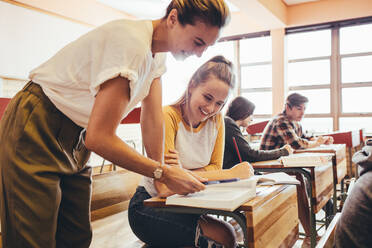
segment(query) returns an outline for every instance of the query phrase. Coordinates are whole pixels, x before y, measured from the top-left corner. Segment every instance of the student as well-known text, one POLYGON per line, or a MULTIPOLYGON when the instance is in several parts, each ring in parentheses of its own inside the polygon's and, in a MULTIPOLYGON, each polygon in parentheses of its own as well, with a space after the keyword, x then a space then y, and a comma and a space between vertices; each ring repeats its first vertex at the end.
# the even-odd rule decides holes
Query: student
MULTIPOLYGON (((286 144, 290 144, 292 148, 297 149, 316 147, 322 144, 329 144, 333 143, 333 138, 330 136, 321 136, 314 138, 306 137, 303 132, 300 122, 302 119, 308 102, 308 98, 297 93, 293 93, 287 97, 284 111, 272 119, 265 128, 263 133, 263 137, 261 138, 260 149, 267 150, 276 149, 286 144)), ((307 247, 310 246, 310 222, 309 215, 310 217, 307 195, 305 188, 303 177, 299 174, 295 174, 298 181, 302 184, 297 186, 297 193, 299 216, 300 220, 305 232, 306 236, 303 243, 303 247, 307 247)))
POLYGON ((281 147, 286 144, 290 144, 293 149, 300 149, 316 147, 322 144, 329 144, 333 143, 333 138, 330 136, 319 136, 316 138, 306 137, 302 130, 301 124, 299 123, 303 118, 306 107, 308 101, 307 97, 301 95, 297 93, 293 93, 287 97, 284 111, 272 119, 265 128, 260 145, 260 149, 265 150, 272 150, 281 147))
POLYGON ((352 247, 367 248, 372 247, 372 200, 372 140, 368 140, 362 150, 355 153, 352 159, 354 163, 361 167, 360 176, 354 185, 351 192, 348 196, 343 207, 340 219, 338 221, 335 234, 335 242, 337 248, 347 248, 352 247))
POLYGON ((66 46, 50 59, 30 73, 30 81, 10 102, 1 122, 0 135, 2 142, 0 150, 1 172, 0 192, 2 232, 3 247, 89 247, 92 235, 90 221, 91 169, 85 165, 89 157, 89 150, 122 167, 162 182, 173 191, 182 194, 199 191, 205 188, 198 177, 181 168, 162 164, 163 154, 163 124, 160 77, 165 71, 165 56, 162 52, 171 52, 176 58, 183 58, 194 54, 200 56, 208 46, 214 43, 229 16, 229 11, 223 0, 172 0, 168 7, 166 14, 162 19, 151 21, 116 20, 95 29, 89 32, 66 46), (144 143, 149 158, 144 157, 124 143, 115 133, 120 121, 140 102, 142 103, 141 122, 144 143))
POLYGON ((237 96, 229 105, 224 119, 225 125, 225 143, 223 167, 225 169, 231 168, 231 167, 240 162, 233 140, 235 138, 241 157, 243 161, 253 162, 277 159, 282 156, 286 156, 294 151, 288 144, 278 149, 268 151, 252 149, 247 141, 243 136, 239 127, 246 129, 252 121, 255 105, 251 101, 241 96, 237 96))
MULTIPOLYGON (((173 166, 180 166, 192 172, 209 180, 215 180, 239 177, 246 178, 252 175, 252 168, 246 163, 240 164, 231 169, 221 171, 222 167, 224 140, 224 126, 220 112, 234 83, 231 63, 221 56, 216 56, 205 63, 194 73, 183 96, 175 104, 164 107, 165 128, 165 162, 173 166)), ((149 178, 145 178, 143 185, 139 187, 131 200, 128 214, 130 226, 138 238, 147 244, 158 247, 213 247, 206 245, 214 243, 217 247, 235 247, 235 236, 231 226, 224 222, 210 216, 202 216, 194 214, 186 214, 163 212, 143 205, 143 201, 156 195, 165 196, 175 193, 162 183, 156 182, 149 178)))

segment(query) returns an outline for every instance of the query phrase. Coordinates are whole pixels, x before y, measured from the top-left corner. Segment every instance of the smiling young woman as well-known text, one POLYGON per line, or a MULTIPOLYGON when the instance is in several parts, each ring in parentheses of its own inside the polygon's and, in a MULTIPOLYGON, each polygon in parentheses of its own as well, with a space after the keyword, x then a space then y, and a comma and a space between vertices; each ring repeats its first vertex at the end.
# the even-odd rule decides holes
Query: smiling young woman
MULTIPOLYGON (((222 116, 220 112, 225 103, 230 91, 234 86, 234 76, 231 62, 220 56, 216 56, 205 63, 194 73, 183 96, 174 104, 163 108, 165 123, 165 155, 164 162, 173 167, 179 167, 210 180, 216 180, 236 178, 247 178, 253 174, 251 166, 245 162, 227 170, 222 170, 222 164, 224 140, 224 126, 222 116)), ((236 247, 234 231, 230 225, 220 220, 207 215, 183 214, 178 213, 160 212, 155 209, 143 205, 144 200, 156 195, 167 196, 176 193, 165 185, 146 177, 136 192, 130 203, 128 216, 131 227, 136 236, 146 243, 158 247, 210 247, 206 244, 214 243, 215 247, 236 247), (157 226, 156 230, 147 227, 157 226)))
POLYGON ((0 137, 3 143, 0 147, 1 174, 0 183, 1 224, 3 247, 89 247, 92 235, 90 223, 91 168, 86 166, 91 150, 119 166, 162 182, 175 192, 182 194, 200 191, 205 187, 196 176, 178 167, 174 167, 163 164, 163 123, 161 93, 161 77, 165 70, 165 52, 170 52, 177 57, 183 57, 195 54, 200 56, 207 47, 217 40, 220 28, 224 26, 229 16, 229 11, 223 0, 172 0, 163 19, 155 20, 115 20, 94 29, 67 45, 47 61, 32 71, 29 76, 30 81, 10 102, 0 124, 0 137), (143 140, 148 157, 144 157, 132 149, 115 134, 120 121, 139 103, 141 103, 141 126, 143 130, 143 140))

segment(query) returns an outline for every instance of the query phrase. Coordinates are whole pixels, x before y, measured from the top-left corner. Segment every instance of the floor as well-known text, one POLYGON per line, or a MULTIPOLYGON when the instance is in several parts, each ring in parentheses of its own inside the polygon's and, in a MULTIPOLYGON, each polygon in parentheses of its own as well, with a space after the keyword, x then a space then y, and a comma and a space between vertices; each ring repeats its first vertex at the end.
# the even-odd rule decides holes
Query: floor
MULTIPOLYGON (((135 237, 135 236, 132 232, 129 225, 126 211, 92 222, 93 232, 93 240, 90 248, 141 248, 145 245, 135 237)), ((302 237, 294 244, 293 248, 300 248, 302 244, 302 237)), ((324 232, 324 227, 320 228, 322 227, 319 223, 317 226, 318 231, 318 235, 322 235, 324 232)), ((324 217, 324 212, 320 211, 315 218, 320 219, 324 217)), ((300 232, 304 232, 303 231, 300 225, 300 232)))
POLYGON ((127 211, 124 211, 107 217, 102 219, 97 220, 92 223, 93 233, 93 239, 90 248, 141 248, 144 244, 138 240, 131 230, 128 222, 127 211))

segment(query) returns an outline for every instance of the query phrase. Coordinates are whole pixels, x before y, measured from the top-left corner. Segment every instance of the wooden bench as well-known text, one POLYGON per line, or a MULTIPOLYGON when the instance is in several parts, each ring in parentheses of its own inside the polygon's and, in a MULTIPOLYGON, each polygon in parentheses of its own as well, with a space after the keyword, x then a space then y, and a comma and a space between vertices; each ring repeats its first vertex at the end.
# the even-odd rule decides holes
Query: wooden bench
POLYGON ((320 240, 317 245, 316 248, 333 248, 335 243, 335 236, 334 238, 337 222, 341 215, 341 213, 337 213, 334 217, 331 223, 328 227, 320 240))
POLYGON ((121 168, 116 165, 116 170, 113 170, 113 165, 105 165, 103 171, 100 172, 101 167, 94 167, 92 179, 93 179, 91 209, 91 217, 92 221, 127 210, 128 208, 129 202, 135 191, 142 176, 138 174, 121 168))

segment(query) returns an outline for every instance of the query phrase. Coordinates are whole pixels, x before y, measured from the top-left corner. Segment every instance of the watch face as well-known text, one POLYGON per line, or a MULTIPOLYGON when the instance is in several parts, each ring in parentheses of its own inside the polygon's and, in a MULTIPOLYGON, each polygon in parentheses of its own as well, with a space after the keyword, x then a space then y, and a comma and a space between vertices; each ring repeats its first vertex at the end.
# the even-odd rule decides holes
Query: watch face
POLYGON ((161 168, 157 168, 154 172, 154 178, 156 179, 160 179, 162 175, 163 170, 161 168))

